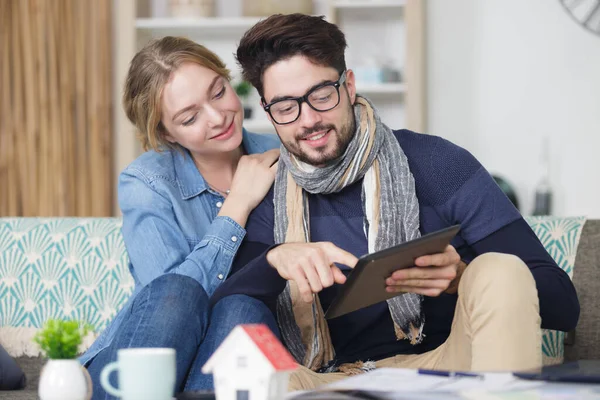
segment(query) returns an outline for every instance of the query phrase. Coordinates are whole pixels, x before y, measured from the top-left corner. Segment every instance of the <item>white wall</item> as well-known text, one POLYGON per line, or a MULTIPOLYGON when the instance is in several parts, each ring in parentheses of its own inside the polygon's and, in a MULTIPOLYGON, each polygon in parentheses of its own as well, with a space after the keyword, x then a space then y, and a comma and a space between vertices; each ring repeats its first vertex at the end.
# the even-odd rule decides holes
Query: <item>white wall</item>
POLYGON ((428 0, 428 132, 442 136, 468 149, 492 172, 503 176, 516 187, 523 214, 531 214, 535 187, 542 172, 539 161, 541 145, 544 135, 548 135, 551 164, 551 183, 554 189, 554 215, 584 215, 600 219, 600 38, 579 27, 565 11, 558 0, 428 0))

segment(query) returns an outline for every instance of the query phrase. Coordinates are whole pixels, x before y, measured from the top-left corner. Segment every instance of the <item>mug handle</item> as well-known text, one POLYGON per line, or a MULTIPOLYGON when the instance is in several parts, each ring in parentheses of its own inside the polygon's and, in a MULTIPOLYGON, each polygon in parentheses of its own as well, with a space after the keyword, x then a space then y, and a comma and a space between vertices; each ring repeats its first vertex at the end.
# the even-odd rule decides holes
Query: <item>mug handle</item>
POLYGON ((112 362, 106 365, 103 369, 101 373, 100 378, 101 384, 105 391, 114 396, 122 397, 122 391, 112 386, 109 381, 109 377, 112 372, 118 369, 118 361, 112 362))
POLYGON ((84 376, 86 380, 87 391, 86 395, 85 400, 91 400, 93 395, 93 384, 89 373, 87 369, 83 366, 81 366, 84 376))

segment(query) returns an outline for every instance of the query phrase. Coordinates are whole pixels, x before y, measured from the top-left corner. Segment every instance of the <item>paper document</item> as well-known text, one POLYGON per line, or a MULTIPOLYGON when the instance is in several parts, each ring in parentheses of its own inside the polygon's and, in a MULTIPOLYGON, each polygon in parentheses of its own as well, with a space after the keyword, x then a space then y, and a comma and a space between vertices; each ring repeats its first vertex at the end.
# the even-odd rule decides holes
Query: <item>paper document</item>
POLYGON ((424 375, 413 369, 382 368, 368 373, 350 377, 322 387, 321 390, 348 390, 410 392, 430 391, 457 392, 476 389, 483 389, 489 391, 521 390, 539 386, 540 382, 527 381, 518 379, 509 373, 489 373, 483 374, 479 377, 459 376, 444 376, 424 375))
POLYGON ((509 373, 488 373, 475 376, 439 376, 421 373, 417 370, 411 369, 382 368, 368 373, 346 378, 337 382, 320 387, 315 391, 299 393, 295 397, 291 396, 287 398, 321 398, 319 394, 330 393, 356 392, 353 397, 367 399, 404 399, 408 393, 411 399, 420 398, 415 396, 420 394, 429 399, 445 399, 462 398, 462 394, 477 392, 502 392, 532 389, 541 386, 542 382, 520 380, 509 373))

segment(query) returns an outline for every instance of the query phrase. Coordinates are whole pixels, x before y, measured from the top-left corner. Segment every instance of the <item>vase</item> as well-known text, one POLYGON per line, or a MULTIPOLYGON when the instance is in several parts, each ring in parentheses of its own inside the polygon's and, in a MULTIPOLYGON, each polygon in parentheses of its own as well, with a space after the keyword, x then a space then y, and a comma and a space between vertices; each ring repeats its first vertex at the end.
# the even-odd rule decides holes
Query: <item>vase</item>
POLYGON ((78 360, 73 359, 71 360, 49 360, 42 369, 39 383, 38 394, 41 400, 89 400, 92 396, 92 383, 89 374, 85 368, 80 364, 78 360))
POLYGON ((279 13, 284 14, 296 13, 311 14, 313 10, 313 1, 311 0, 243 0, 243 14, 246 16, 251 16, 255 17, 266 16, 279 13))
POLYGON ((215 8, 214 0, 170 0, 170 12, 172 17, 181 18, 192 18, 213 17, 215 12, 214 8, 215 8))

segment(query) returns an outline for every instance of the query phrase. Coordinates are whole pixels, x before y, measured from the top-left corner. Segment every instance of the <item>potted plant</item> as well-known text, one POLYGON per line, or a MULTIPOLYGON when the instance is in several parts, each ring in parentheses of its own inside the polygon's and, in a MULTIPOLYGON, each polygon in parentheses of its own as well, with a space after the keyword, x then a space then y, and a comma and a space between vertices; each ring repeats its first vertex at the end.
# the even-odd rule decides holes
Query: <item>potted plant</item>
POLYGON ((78 321, 48 320, 42 329, 34 336, 33 341, 39 345, 42 351, 49 359, 41 372, 38 393, 41 400, 83 400, 90 399, 92 395, 92 384, 89 375, 76 358, 79 353, 78 349, 84 338, 91 329, 88 324, 83 324, 78 321))
POLYGON ((248 119, 252 118, 252 108, 249 103, 249 99, 252 92, 252 85, 248 82, 243 80, 234 85, 234 89, 236 93, 241 100, 244 111, 244 119, 248 119))

